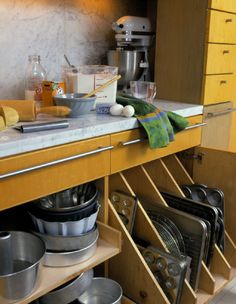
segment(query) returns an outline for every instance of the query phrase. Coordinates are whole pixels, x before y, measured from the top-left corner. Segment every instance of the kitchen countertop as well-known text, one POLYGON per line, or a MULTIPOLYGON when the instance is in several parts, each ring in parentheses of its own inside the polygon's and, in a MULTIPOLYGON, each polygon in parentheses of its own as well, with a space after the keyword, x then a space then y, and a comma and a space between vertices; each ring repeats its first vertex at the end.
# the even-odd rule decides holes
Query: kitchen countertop
MULTIPOLYGON (((0 157, 5 157, 50 147, 86 139, 137 128, 140 126, 136 118, 133 117, 127 118, 108 115, 103 115, 93 112, 90 114, 84 115, 78 118, 68 119, 69 123, 69 127, 64 129, 60 129, 40 132, 28 133, 23 134, 13 128, 9 128, 0 132, 0 157)), ((172 111, 185 117, 187 117, 202 114, 204 108, 200 105, 196 105, 184 103, 167 101, 161 100, 157 100, 154 104, 161 109, 168 111, 172 111)), ((41 122, 59 120, 58 118, 53 117, 41 114, 37 116, 37 123, 41 122)))

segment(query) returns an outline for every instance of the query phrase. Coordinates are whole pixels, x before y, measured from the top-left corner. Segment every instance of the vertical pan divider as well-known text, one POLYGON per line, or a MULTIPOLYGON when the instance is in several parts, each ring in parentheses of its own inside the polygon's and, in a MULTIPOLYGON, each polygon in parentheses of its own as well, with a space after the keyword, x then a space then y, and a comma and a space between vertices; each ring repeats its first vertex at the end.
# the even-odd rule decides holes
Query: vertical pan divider
POLYGON ((230 278, 231 267, 227 260, 226 259, 223 254, 220 250, 217 245, 215 245, 213 258, 212 259, 211 266, 210 268, 212 273, 217 275, 221 275, 227 280, 231 279, 230 278))
POLYGON ((148 200, 149 201, 153 201, 161 204, 167 206, 167 205, 164 199, 160 193, 158 189, 152 180, 143 166, 139 166, 123 171, 122 173, 128 182, 135 194, 139 198, 144 198, 148 200))
POLYGON ((225 250, 224 254, 227 260, 230 264, 232 267, 236 268, 236 245, 230 237, 226 230, 225 232, 225 244, 226 242, 225 250))
MULTIPOLYGON (((139 166, 122 172, 127 181, 131 187, 133 191, 140 199, 140 201, 143 206, 148 208, 148 204, 145 204, 145 200, 154 204, 152 205, 159 204, 157 203, 167 205, 151 178, 143 166, 139 166)), ((182 304, 192 304, 196 303, 197 298, 195 293, 189 284, 186 279, 185 281, 181 301, 182 304)), ((141 228, 140 229, 141 232, 141 228)))
POLYGON ((215 280, 211 273, 203 261, 201 267, 202 267, 200 275, 199 284, 199 289, 203 290, 210 294, 214 294, 215 286, 215 280))
POLYGON ((186 184, 187 185, 193 184, 194 182, 191 177, 182 164, 178 158, 175 154, 172 154, 162 159, 164 163, 179 186, 186 184))
POLYGON ((161 159, 158 159, 151 162, 144 164, 144 167, 150 176, 157 188, 161 191, 169 192, 169 193, 180 196, 184 197, 184 194, 177 183, 176 182, 164 163, 161 159))
MULTIPOLYGON (((110 260, 109 261, 109 277, 110 277, 120 283, 123 288, 125 294, 138 303, 142 304, 146 303, 159 304, 169 304, 168 300, 155 278, 138 249, 129 233, 109 200, 109 224, 122 232, 122 252, 110 260)), ((122 174, 118 173, 110 176, 110 193, 114 191, 121 191, 131 195, 135 195, 122 174)))

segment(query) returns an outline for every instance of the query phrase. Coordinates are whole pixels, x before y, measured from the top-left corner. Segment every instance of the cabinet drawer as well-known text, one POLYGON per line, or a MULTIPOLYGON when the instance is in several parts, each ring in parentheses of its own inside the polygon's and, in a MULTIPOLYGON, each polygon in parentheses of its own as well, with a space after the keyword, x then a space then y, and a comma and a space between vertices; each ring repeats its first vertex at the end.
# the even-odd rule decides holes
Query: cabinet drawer
POLYGON ((206 69, 205 73, 208 74, 216 74, 229 73, 233 73, 236 69, 236 45, 208 44, 207 47, 206 69))
POLYGON ((24 203, 49 194, 104 176, 108 174, 110 170, 110 136, 104 136, 97 138, 83 141, 55 147, 48 149, 27 153, 7 158, 0 159, 0 188, 5 190, 0 192, 0 210, 24 203), (8 173, 13 176, 6 177, 8 173), (18 172, 15 176, 14 172, 18 172))
POLYGON ((235 100, 236 96, 236 79, 234 75, 209 75, 204 77, 203 82, 204 80, 204 92, 203 103, 204 105, 217 103, 222 102, 231 101, 235 100))
POLYGON ((236 43, 236 15, 229 13, 222 12, 211 10, 209 11, 210 17, 210 18, 208 42, 223 43, 236 43))
POLYGON ((190 124, 192 125, 196 125, 196 127, 191 129, 187 129, 176 134, 175 141, 171 142, 168 146, 164 148, 154 149, 150 149, 144 131, 141 129, 127 131, 111 135, 111 145, 115 146, 111 153, 111 174, 128 168, 133 167, 158 158, 187 149, 191 147, 196 146, 200 144, 201 136, 201 127, 197 127, 197 123, 198 124, 202 122, 202 116, 200 115, 189 118, 190 124))
POLYGON ((211 8, 214 9, 225 11, 229 12, 236 13, 236 5, 235 0, 211 0, 211 8))

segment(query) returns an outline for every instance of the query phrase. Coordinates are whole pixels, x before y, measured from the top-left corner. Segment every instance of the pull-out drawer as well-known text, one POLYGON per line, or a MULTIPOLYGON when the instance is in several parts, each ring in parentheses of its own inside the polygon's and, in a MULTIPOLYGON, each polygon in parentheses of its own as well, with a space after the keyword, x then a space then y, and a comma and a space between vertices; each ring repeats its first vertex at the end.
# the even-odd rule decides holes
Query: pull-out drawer
POLYGON ((191 127, 187 128, 183 131, 179 132, 176 136, 175 141, 171 142, 168 146, 164 148, 154 149, 149 148, 149 145, 144 131, 140 129, 118 133, 111 136, 111 145, 114 146, 114 150, 111 151, 111 173, 114 173, 155 159, 158 158, 187 149, 191 147, 199 145, 201 140, 201 130, 202 116, 200 115, 189 118, 190 125, 191 127))
POLYGON ((235 0, 223 0, 225 1, 219 0, 211 0, 211 8, 214 9, 225 11, 229 12, 236 13, 236 9, 235 0))
POLYGON ((234 75, 208 75, 203 78, 203 83, 205 83, 204 87, 203 104, 205 105, 218 103, 223 102, 231 101, 235 100, 236 96, 236 89, 235 91, 236 83, 236 79, 234 75))
POLYGON ((210 10, 209 13, 210 14, 209 19, 209 31, 208 42, 219 43, 229 43, 233 44, 236 43, 236 15, 234 14, 216 11, 214 10, 210 10))
POLYGON ((101 137, 51 148, 0 159, 0 188, 5 190, 0 192, 0 210, 2 210, 61 190, 92 180, 108 175, 110 168, 110 140, 110 136, 103 136, 101 137))
POLYGON ((235 45, 217 44, 213 44, 209 43, 207 46, 206 68, 205 73, 206 74, 216 74, 233 73, 236 69, 236 47, 235 45))

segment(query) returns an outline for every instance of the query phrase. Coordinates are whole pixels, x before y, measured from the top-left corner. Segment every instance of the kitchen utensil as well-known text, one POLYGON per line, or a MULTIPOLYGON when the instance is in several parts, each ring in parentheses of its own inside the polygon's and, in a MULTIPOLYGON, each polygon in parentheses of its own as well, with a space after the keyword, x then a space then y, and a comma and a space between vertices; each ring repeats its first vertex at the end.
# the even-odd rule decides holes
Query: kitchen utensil
POLYGON ((93 275, 93 269, 91 269, 81 274, 76 278, 54 290, 43 296, 39 299, 39 303, 42 304, 62 304, 69 303, 73 301, 81 295, 90 285, 92 281, 93 275))
POLYGON ((93 243, 82 249, 72 251, 60 252, 46 251, 44 262, 45 267, 46 266, 55 267, 60 267, 69 266, 84 262, 85 261, 90 258, 95 254, 97 246, 98 234, 97 236, 93 243))
MULTIPOLYGON (((40 273, 40 269, 46 249, 43 241, 38 237, 32 234, 26 232, 16 231, 9 231, 11 242, 10 248, 11 252, 8 258, 12 258, 13 269, 11 273, 6 274, 0 273, 0 303, 5 302, 4 299, 18 300, 25 297, 31 293, 35 285, 37 279, 40 273)), ((5 261, 1 260, 0 263, 5 263, 5 261)))
POLYGON ((96 97, 97 96, 93 95, 91 97, 85 98, 84 99, 85 93, 68 93, 66 94, 56 95, 54 96, 54 100, 57 106, 64 106, 70 108, 71 110, 69 117, 74 118, 78 117, 80 115, 88 114, 93 108, 93 107, 95 103, 96 97))
POLYGON ((138 246, 144 258, 164 292, 169 300, 173 304, 179 304, 180 302, 183 287, 184 279, 185 279, 188 265, 186 257, 182 256, 183 257, 176 257, 169 253, 164 252, 161 250, 152 246, 145 248, 138 246))
POLYGON ((5 231, 1 231, 0 234, 0 275, 5 275, 13 272, 13 261, 12 252, 11 239, 11 235, 9 232, 5 231))
POLYGON ((51 130, 60 129, 69 127, 69 122, 66 120, 62 120, 60 121, 56 121, 41 123, 36 123, 32 124, 20 125, 13 128, 23 133, 28 133, 44 131, 51 130))
POLYGON ((130 91, 131 95, 135 97, 143 100, 152 104, 156 95, 156 85, 154 82, 140 81, 130 81, 130 91))
POLYGON ((43 113, 55 116, 63 117, 64 116, 68 116, 71 110, 67 107, 51 106, 53 107, 39 107, 41 108, 36 107, 36 105, 35 101, 31 100, 0 100, 0 106, 6 106, 10 107, 14 109, 18 112, 19 116, 19 121, 32 121, 36 120, 38 112, 39 113, 43 113))
POLYGON ((209 222, 210 224, 209 245, 209 249, 207 253, 206 254, 207 257, 206 262, 207 265, 210 265, 210 262, 213 255, 214 250, 214 246, 216 242, 216 229, 218 218, 218 213, 216 208, 205 204, 204 203, 196 202, 190 199, 179 197, 166 193, 162 192, 162 195, 165 200, 169 206, 185 212, 192 215, 196 216, 209 222))
POLYGON ((82 97, 82 98, 86 98, 91 97, 91 96, 97 94, 95 93, 99 92, 110 85, 114 82, 121 78, 121 75, 117 75, 115 76, 111 79, 103 84, 92 91, 88 93, 83 96, 82 97))
POLYGON ((65 236, 51 235, 38 232, 34 231, 32 231, 32 233, 38 236, 45 242, 46 248, 49 251, 57 252, 68 251, 72 251, 82 249, 88 246, 96 240, 98 236, 98 229, 96 225, 94 225, 94 227, 89 231, 85 233, 81 234, 77 236, 65 236))
POLYGON ((71 64, 67 56, 64 54, 64 57, 70 68, 72 68, 73 73, 77 73, 78 71, 75 66, 71 64))
MULTIPOLYGON (((76 236, 80 235, 89 231, 94 227, 97 217, 99 210, 99 205, 96 205, 96 211, 88 216, 81 219, 80 220, 70 221, 61 222, 57 221, 47 221, 40 218, 38 218, 31 213, 29 212, 30 215, 35 227, 39 232, 51 235, 72 236, 76 236)), ((48 215, 49 220, 50 219, 50 215, 48 215)))
POLYGON ((82 304, 93 304, 97 303, 108 304, 121 304, 121 301, 123 292, 121 286, 115 281, 108 278, 98 277, 96 277, 92 279, 92 283, 91 284, 88 288, 79 298, 79 302, 82 304))
POLYGON ((137 198, 117 191, 116 192, 112 192, 110 196, 111 201, 116 210, 130 234, 132 234, 132 233, 137 206, 137 198))
POLYGON ((84 208, 88 206, 98 198, 98 190, 95 185, 96 184, 89 182, 91 183, 87 183, 71 188, 67 189, 39 199, 37 204, 38 208, 54 212, 63 212, 72 211, 84 208))
POLYGON ((201 268, 201 264, 204 254, 206 237, 207 231, 207 227, 204 221, 196 217, 170 207, 163 206, 155 204, 145 201, 145 206, 149 215, 154 216, 160 214, 169 218, 175 223, 179 230, 183 238, 185 245, 186 255, 192 259, 190 269, 191 267, 190 284, 194 290, 198 290, 198 285, 201 268))

